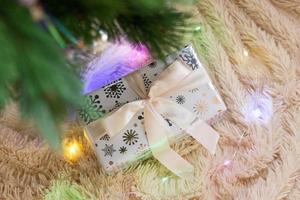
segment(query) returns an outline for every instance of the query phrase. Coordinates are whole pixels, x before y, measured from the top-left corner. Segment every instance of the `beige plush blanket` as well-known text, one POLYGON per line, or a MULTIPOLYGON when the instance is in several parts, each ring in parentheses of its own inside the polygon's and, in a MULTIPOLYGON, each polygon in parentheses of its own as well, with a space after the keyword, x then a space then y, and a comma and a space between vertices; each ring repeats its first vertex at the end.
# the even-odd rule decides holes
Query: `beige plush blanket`
POLYGON ((83 145, 83 153, 77 161, 70 163, 58 154, 48 149, 36 135, 32 127, 19 121, 15 106, 9 106, 0 119, 0 199, 26 200, 37 199, 88 199, 119 200, 134 199, 153 200, 157 199, 182 200, 194 199, 209 200, 276 200, 283 199, 296 200, 300 199, 300 58, 300 0, 199 0, 192 11, 197 26, 192 40, 205 66, 229 109, 212 125, 221 135, 217 152, 215 156, 210 155, 207 151, 188 137, 183 143, 177 144, 173 147, 196 167, 195 176, 193 181, 183 180, 175 177, 153 159, 141 162, 124 171, 111 176, 106 175, 98 165, 95 157, 82 133, 81 128, 71 125, 65 136, 75 138, 83 145))

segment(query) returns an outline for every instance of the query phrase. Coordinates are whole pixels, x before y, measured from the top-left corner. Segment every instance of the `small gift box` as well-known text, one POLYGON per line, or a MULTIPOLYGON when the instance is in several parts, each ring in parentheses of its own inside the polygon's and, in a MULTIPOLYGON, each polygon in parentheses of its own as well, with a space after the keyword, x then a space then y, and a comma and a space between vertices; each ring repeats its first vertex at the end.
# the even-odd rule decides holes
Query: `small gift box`
POLYGON ((170 170, 179 176, 183 176, 193 171, 193 166, 186 161, 170 148, 170 141, 176 141, 183 136, 190 135, 205 147, 209 152, 214 153, 219 136, 206 122, 225 110, 226 108, 218 93, 213 86, 204 68, 201 64, 191 45, 188 45, 180 51, 169 56, 164 61, 159 60, 144 67, 139 70, 113 82, 87 95, 88 104, 85 109, 96 108, 96 113, 91 116, 87 115, 82 111, 82 118, 86 125, 86 133, 92 144, 99 160, 103 167, 108 171, 113 171, 122 168, 132 162, 140 159, 152 154, 155 158, 170 170), (100 114, 105 114, 99 119, 100 114))

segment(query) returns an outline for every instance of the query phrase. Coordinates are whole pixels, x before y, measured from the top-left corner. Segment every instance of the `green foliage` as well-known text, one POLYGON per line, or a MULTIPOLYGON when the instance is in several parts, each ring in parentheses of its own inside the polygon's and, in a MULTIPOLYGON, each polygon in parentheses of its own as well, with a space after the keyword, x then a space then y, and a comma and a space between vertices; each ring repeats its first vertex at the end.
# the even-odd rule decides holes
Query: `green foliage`
POLYGON ((18 102, 23 118, 34 120, 41 132, 55 148, 59 148, 59 137, 57 128, 58 122, 62 120, 67 108, 81 106, 83 101, 80 92, 80 81, 70 64, 64 59, 64 54, 57 44, 59 40, 61 47, 66 47, 64 39, 71 40, 74 44, 75 39, 68 29, 78 37, 90 41, 96 38, 101 30, 105 30, 111 39, 115 40, 124 36, 134 42, 141 42, 148 46, 154 54, 161 56, 182 45, 181 41, 185 28, 185 20, 189 17, 185 14, 178 12, 169 6, 167 1, 162 0, 39 0, 41 4, 54 23, 49 23, 47 27, 52 36, 34 21, 30 15, 27 8, 23 7, 16 1, 1 1, 0 11, 0 109, 10 100, 18 102), (65 35, 60 38, 55 26, 59 24, 65 35))
POLYGON ((56 124, 64 115, 67 106, 76 106, 81 103, 80 94, 80 82, 71 70, 67 67, 67 63, 63 56, 63 54, 51 37, 36 25, 32 20, 31 16, 25 8, 21 7, 14 1, 3 1, 0 10, 0 82, 0 105, 4 106, 12 97, 18 102, 22 115, 26 119, 34 119, 44 135, 56 149, 59 147, 59 139, 56 124))
POLYGON ((60 180, 60 179, 52 183, 51 187, 46 191, 44 192, 46 193, 43 199, 46 200, 85 200, 90 199, 85 193, 80 191, 81 188, 79 186, 72 184, 69 182, 65 180, 60 180))
POLYGON ((105 30, 112 39, 118 39, 121 35, 125 35, 130 41, 137 42, 141 42, 148 46, 153 53, 160 56, 164 53, 168 53, 182 45, 181 40, 184 32, 185 22, 189 15, 177 11, 169 6, 167 1, 163 0, 71 0, 41 0, 42 3, 47 11, 63 22, 67 28, 68 28, 78 36, 83 38, 88 41, 93 39, 98 36, 100 29, 105 30))

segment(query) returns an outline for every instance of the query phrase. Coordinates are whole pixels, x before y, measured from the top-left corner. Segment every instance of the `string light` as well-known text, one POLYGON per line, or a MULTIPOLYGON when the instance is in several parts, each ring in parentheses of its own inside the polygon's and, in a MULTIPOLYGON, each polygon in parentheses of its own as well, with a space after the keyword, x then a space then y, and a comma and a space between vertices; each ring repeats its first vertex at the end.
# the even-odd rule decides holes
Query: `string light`
POLYGON ((199 26, 198 25, 195 29, 195 31, 200 31, 201 27, 199 26))
MULTIPOLYGON (((252 122, 256 122, 267 123, 270 118, 272 114, 272 103, 271 99, 264 95, 256 92, 253 92, 250 97, 250 99, 242 111, 243 111, 246 121, 252 122)), ((226 159, 218 168, 217 166, 217 170, 223 169, 226 167, 230 166, 234 160, 237 154, 237 150, 236 149, 231 159, 226 159)), ((236 146, 240 146, 241 143, 246 133, 245 131, 241 136, 236 146)), ((244 55, 248 57, 248 52, 244 49, 244 55)))
POLYGON ((166 182, 168 179, 168 177, 163 177, 162 180, 162 182, 166 182))
POLYGON ((242 112, 246 121, 250 122, 263 123, 267 123, 271 117, 272 115, 272 102, 270 98, 269 97, 262 94, 261 93, 253 92, 250 97, 246 105, 243 107, 242 112))
POLYGON ((225 166, 227 166, 231 164, 232 162, 232 160, 225 160, 223 164, 225 166))
MULTIPOLYGON (((236 157, 237 153, 237 150, 236 149, 233 155, 230 159, 225 159, 223 163, 217 167, 216 171, 222 170, 229 167, 233 162, 236 157)), ((238 146, 240 146, 241 143, 246 134, 246 132, 244 132, 240 137, 238 142, 237 145, 238 146)))
POLYGON ((108 40, 108 36, 107 33, 102 30, 99 30, 99 34, 101 35, 101 39, 104 43, 105 42, 108 40))
POLYGON ((64 142, 63 150, 64 154, 64 155, 67 159, 71 161, 75 161, 81 154, 82 152, 82 148, 80 144, 75 140, 73 140, 69 142, 64 142))
POLYGON ((247 50, 245 49, 243 49, 243 52, 244 56, 248 56, 249 54, 247 50))
POLYGON ((252 111, 253 116, 257 118, 261 118, 262 113, 259 108, 257 108, 252 111))
MULTIPOLYGON (((242 112, 246 121, 250 122, 267 123, 270 118, 272 114, 272 103, 271 99, 267 96, 257 92, 250 93, 250 97, 246 105, 242 108, 242 112)), ((221 164, 215 169, 216 171, 221 170, 222 170, 229 167, 233 162, 236 157, 237 153, 237 150, 235 150, 233 155, 230 159, 225 159, 222 164, 221 164)), ((246 133, 245 131, 241 136, 236 146, 240 146, 241 143, 246 133)), ((244 55, 248 57, 248 52, 244 49, 244 55)))

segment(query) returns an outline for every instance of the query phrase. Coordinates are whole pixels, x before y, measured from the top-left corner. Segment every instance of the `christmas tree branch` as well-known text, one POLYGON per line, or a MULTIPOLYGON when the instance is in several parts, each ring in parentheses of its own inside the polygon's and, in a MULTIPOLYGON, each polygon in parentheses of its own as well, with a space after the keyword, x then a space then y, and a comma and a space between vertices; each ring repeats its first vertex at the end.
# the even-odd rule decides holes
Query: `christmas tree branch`
POLYGON ((117 40, 122 36, 127 37, 128 40, 134 42, 141 42, 149 48, 153 54, 160 55, 167 53, 182 45, 181 41, 186 24, 186 20, 189 16, 185 13, 179 12, 169 6, 165 0, 129 0, 123 1, 115 0, 105 1, 107 0, 93 1, 77 0, 73 1, 65 0, 41 0, 42 4, 46 11, 50 13, 63 22, 65 26, 75 33, 76 37, 81 37, 87 41, 91 41, 99 36, 99 30, 102 30, 106 32, 112 40, 117 40))

